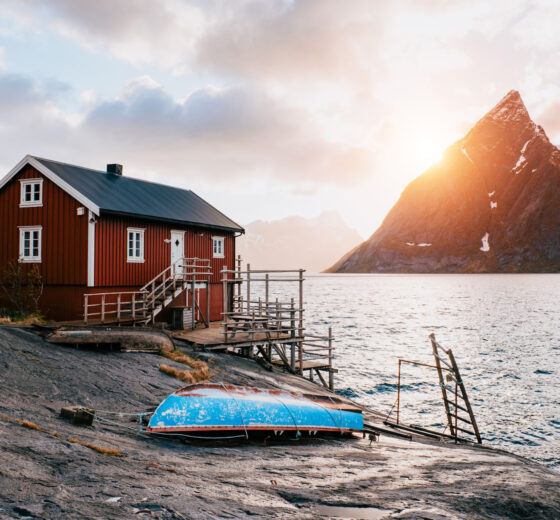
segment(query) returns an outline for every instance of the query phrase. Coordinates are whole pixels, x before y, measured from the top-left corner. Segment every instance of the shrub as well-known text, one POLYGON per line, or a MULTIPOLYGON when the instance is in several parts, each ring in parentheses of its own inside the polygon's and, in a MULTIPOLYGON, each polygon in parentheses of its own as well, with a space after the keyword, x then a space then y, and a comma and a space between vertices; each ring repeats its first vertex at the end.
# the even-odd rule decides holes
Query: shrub
POLYGON ((38 303, 43 291, 43 287, 42 278, 38 266, 34 264, 31 268, 27 268, 24 264, 12 261, 8 264, 7 268, 2 271, 2 287, 9 301, 12 305, 14 309, 20 315, 13 317, 21 319, 22 316, 27 316, 31 314, 37 314, 39 310, 38 303))

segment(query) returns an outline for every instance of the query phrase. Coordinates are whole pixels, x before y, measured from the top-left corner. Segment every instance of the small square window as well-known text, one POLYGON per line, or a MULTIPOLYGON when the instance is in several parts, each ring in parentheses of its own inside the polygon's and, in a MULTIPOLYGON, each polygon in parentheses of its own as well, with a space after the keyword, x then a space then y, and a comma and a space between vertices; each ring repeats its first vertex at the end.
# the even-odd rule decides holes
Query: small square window
POLYGON ((214 236, 216 237, 212 237, 213 243, 213 257, 216 258, 224 258, 224 237, 220 237, 214 236))
POLYGON ((137 262, 139 263, 144 262, 144 234, 145 230, 136 228, 127 228, 127 262, 137 262))
POLYGON ((35 227, 20 227, 19 261, 26 263, 41 263, 42 230, 42 226, 37 226, 35 227))
POLYGON ((42 197, 43 191, 43 179, 20 179, 21 186, 20 207, 37 207, 43 205, 42 197))

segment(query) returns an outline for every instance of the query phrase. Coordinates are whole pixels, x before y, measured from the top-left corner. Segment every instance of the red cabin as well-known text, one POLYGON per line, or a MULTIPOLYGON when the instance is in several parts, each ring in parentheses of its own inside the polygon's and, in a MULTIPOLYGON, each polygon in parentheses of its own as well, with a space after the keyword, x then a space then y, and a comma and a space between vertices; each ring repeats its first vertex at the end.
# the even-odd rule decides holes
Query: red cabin
MULTIPOLYGON (((44 289, 38 306, 46 317, 60 321, 80 320, 85 318, 122 321, 129 317, 155 319, 154 308, 159 313, 171 307, 195 306, 197 318, 206 322, 220 319, 223 306, 221 269, 234 269, 235 237, 245 231, 240 226, 191 191, 123 176, 121 164, 107 165, 107 171, 94 170, 26 155, 0 182, 0 278, 12 262, 18 262, 26 268, 38 267, 44 289)), ((3 293, 0 297, 0 307, 10 307, 9 299, 3 293)))

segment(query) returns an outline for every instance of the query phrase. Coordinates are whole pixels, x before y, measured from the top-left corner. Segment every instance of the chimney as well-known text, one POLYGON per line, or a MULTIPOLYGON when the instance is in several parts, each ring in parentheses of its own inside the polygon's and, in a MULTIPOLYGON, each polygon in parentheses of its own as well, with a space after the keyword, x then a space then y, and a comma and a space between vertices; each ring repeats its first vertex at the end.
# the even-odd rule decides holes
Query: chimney
POLYGON ((107 173, 109 173, 122 176, 123 168, 124 167, 120 164, 107 164, 107 173))

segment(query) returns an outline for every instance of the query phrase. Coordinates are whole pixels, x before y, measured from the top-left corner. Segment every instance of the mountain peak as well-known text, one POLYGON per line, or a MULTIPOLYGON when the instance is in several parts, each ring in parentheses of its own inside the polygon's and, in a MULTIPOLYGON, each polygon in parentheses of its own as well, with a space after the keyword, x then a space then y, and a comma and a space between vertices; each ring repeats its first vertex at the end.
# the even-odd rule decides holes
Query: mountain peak
POLYGON ((530 120, 529 114, 519 92, 516 90, 510 90, 482 119, 492 119, 496 121, 513 121, 530 120))

